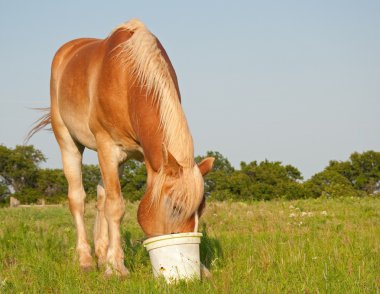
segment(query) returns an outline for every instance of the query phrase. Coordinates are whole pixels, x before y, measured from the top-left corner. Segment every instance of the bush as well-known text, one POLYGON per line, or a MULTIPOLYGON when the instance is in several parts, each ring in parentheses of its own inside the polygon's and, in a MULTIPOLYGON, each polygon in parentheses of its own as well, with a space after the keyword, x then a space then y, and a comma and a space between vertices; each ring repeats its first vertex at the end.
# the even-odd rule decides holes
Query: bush
POLYGON ((123 197, 131 201, 136 201, 140 200, 143 196, 145 192, 146 185, 147 173, 145 165, 138 161, 134 160, 129 160, 125 165, 124 171, 120 180, 123 197))
POLYGON ((228 190, 217 190, 219 191, 215 191, 211 192, 207 198, 207 199, 214 200, 223 201, 232 200, 236 199, 236 195, 232 193, 228 190))
POLYGON ((309 198, 309 195, 307 191, 302 183, 294 182, 290 183, 288 183, 282 187, 282 194, 281 198, 288 199, 286 200, 291 200, 300 199, 309 198))
POLYGON ((316 174, 309 180, 305 182, 304 186, 309 196, 315 198, 323 196, 326 197, 355 197, 363 195, 363 194, 356 190, 348 179, 336 171, 326 170, 316 174))
POLYGON ((0 207, 8 207, 9 205, 10 197, 9 195, 5 195, 5 196, 0 197, 0 207))
POLYGON ((82 175, 83 185, 88 199, 96 199, 97 191, 97 186, 101 178, 101 174, 98 165, 83 165, 82 168, 82 175))
POLYGON ((380 152, 370 151, 365 152, 361 153, 354 152, 356 153, 351 154, 349 160, 342 162, 334 161, 330 161, 329 165, 325 170, 333 171, 337 172, 349 180, 353 187, 357 190, 362 191, 368 194, 374 194, 379 193, 380 189, 380 152))
POLYGON ((44 198, 40 191, 37 190, 32 188, 25 188, 20 191, 13 194, 12 196, 16 198, 20 201, 21 204, 35 204, 37 203, 39 199, 43 199, 44 198))
MULTIPOLYGON (((373 151, 351 154, 349 160, 343 162, 331 161, 324 171, 316 174, 309 180, 303 183, 301 172, 295 167, 277 161, 273 162, 266 160, 261 162, 253 161, 249 163, 241 162, 240 169, 235 169, 226 157, 215 151, 208 151, 206 156, 196 156, 196 162, 200 162, 203 158, 211 156, 215 158, 213 170, 205 176, 205 195, 211 199, 220 200, 235 200, 242 201, 249 200, 296 199, 312 197, 344 197, 370 195, 378 195, 380 191, 380 153, 373 151)), ((41 198, 50 203, 65 201, 67 192, 67 182, 61 169, 41 169, 38 165, 46 159, 43 154, 32 146, 17 146, 13 149, 0 145, 0 203, 6 203, 9 199, 9 195, 15 190, 15 196, 23 203, 35 203, 41 198)), ((127 162, 120 180, 121 189, 124 197, 131 201, 139 201, 145 194, 147 174, 145 165, 140 162, 132 160, 127 162)), ((101 176, 98 165, 83 165, 82 172, 83 183, 88 199, 96 198, 96 188, 101 176)))
POLYGON ((66 179, 62 170, 60 169, 40 169, 38 173, 36 184, 36 190, 40 192, 46 199, 55 197, 55 195, 65 195, 67 192, 67 187, 68 187, 66 179))

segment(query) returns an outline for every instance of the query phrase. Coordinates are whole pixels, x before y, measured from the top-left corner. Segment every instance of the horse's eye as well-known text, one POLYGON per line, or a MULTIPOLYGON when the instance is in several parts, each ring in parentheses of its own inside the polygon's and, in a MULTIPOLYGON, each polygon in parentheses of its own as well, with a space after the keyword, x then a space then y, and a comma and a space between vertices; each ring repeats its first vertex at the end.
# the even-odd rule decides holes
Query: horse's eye
POLYGON ((172 209, 172 214, 171 212, 172 217, 179 217, 177 216, 181 215, 182 211, 183 210, 181 206, 175 205, 174 205, 172 209))

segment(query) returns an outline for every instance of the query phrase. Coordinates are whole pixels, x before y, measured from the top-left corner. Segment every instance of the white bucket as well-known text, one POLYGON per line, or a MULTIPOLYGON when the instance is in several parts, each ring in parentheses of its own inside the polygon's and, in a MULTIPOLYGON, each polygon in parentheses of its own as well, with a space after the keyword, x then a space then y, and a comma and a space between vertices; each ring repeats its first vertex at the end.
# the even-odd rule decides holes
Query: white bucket
POLYGON ((163 276, 169 284, 170 283, 182 279, 188 280, 191 279, 200 279, 200 264, 199 249, 200 239, 202 235, 201 233, 192 233, 183 233, 164 235, 147 239, 143 242, 144 247, 148 250, 155 277, 163 276))

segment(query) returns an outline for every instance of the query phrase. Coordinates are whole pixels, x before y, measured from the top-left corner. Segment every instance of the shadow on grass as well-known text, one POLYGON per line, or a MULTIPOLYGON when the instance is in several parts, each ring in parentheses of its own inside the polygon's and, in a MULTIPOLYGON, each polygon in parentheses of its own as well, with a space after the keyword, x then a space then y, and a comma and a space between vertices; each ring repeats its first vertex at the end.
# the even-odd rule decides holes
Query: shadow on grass
POLYGON ((203 235, 200 246, 200 257, 201 261, 206 267, 210 269, 210 270, 216 266, 220 267, 223 263, 222 262, 224 257, 223 256, 223 251, 220 243, 218 239, 210 237, 207 232, 207 224, 203 223, 202 227, 201 232, 203 235))
POLYGON ((123 250, 125 254, 125 264, 128 269, 132 271, 135 271, 142 267, 146 266, 150 264, 149 256, 146 250, 142 244, 142 240, 132 240, 132 237, 130 232, 126 231, 124 234, 124 238, 125 242, 124 243, 123 250))

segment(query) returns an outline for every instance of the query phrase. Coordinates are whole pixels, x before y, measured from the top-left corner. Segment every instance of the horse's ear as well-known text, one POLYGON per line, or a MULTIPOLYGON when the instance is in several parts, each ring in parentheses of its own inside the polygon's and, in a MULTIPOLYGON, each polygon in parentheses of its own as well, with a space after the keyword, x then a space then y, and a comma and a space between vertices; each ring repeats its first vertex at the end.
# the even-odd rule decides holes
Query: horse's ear
POLYGON ((162 151, 163 149, 163 162, 165 170, 169 173, 177 174, 180 172, 181 168, 180 164, 177 161, 174 157, 167 149, 165 145, 163 143, 162 147, 163 145, 162 151))
POLYGON ((210 172, 213 166, 213 165, 215 158, 211 157, 208 157, 204 159, 198 164, 198 166, 202 175, 204 176, 209 172, 210 172))

